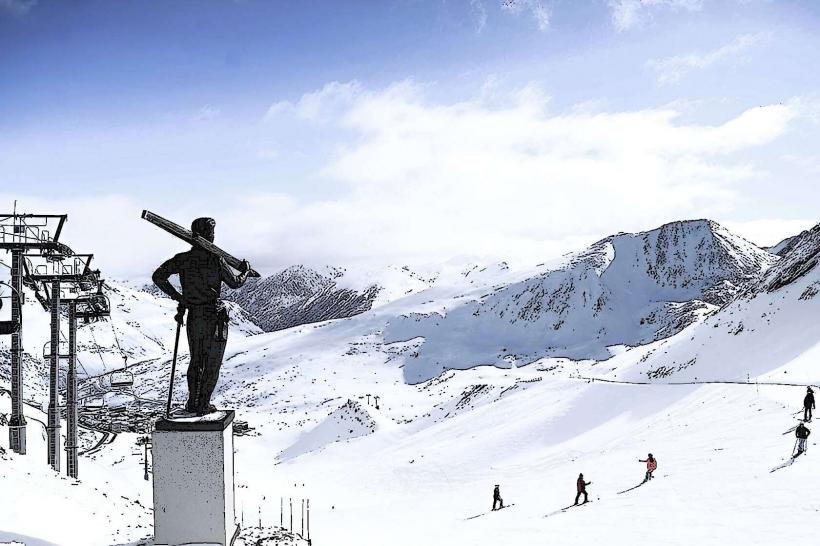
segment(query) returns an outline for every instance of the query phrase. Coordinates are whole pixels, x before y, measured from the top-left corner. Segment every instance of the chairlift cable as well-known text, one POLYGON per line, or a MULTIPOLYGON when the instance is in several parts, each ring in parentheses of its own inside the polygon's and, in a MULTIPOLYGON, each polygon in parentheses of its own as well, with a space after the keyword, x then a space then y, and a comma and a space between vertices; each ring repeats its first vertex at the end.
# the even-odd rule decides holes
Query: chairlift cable
POLYGON ((96 339, 92 325, 89 325, 89 329, 91 333, 92 339, 97 349, 97 353, 100 359, 103 366, 103 370, 107 369, 106 368, 105 362, 102 356, 102 353, 101 348, 99 344, 96 339))
MULTIPOLYGON (((75 360, 79 366, 82 369, 86 376, 86 378, 90 377, 90 376, 87 371, 87 370, 82 363, 77 353, 75 351, 75 360)), ((60 335, 65 342, 68 343, 68 341, 65 335, 62 331, 60 331, 60 335)))
POLYGON ((127 370, 127 355, 125 355, 121 347, 116 330, 114 326, 113 322, 109 317, 107 321, 110 324, 114 338, 121 356, 124 361, 124 369, 127 370))

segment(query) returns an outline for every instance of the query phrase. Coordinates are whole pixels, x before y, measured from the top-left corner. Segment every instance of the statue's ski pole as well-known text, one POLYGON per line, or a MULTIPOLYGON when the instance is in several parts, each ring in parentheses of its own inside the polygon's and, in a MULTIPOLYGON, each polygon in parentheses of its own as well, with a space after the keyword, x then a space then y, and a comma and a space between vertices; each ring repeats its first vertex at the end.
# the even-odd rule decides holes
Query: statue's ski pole
POLYGON ((170 417, 172 399, 176 365, 177 359, 179 342, 184 313, 184 308, 179 307, 175 318, 177 325, 175 341, 173 354, 169 390, 166 411, 166 417, 170 417))

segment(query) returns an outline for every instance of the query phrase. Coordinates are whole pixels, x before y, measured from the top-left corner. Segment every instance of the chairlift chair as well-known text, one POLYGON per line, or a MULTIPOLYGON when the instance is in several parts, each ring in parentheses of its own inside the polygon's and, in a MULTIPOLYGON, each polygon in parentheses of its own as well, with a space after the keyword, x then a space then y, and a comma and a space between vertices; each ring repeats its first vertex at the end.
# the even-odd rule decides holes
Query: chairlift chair
POLYGON ((82 407, 89 409, 101 409, 106 407, 105 398, 101 396, 97 396, 86 398, 82 400, 82 407))
MULTIPOLYGON (((68 354, 68 342, 64 340, 60 340, 58 346, 58 358, 65 358, 68 354)), ((51 355, 51 342, 49 341, 44 344, 43 349, 43 359, 46 360, 50 359, 51 355)))
POLYGON ((112 387, 117 388, 132 386, 134 381, 133 373, 125 369, 123 370, 111 372, 110 377, 110 383, 112 387))
MULTIPOLYGON (((103 294, 101 288, 98 288, 98 293, 84 300, 82 305, 78 308, 76 316, 84 319, 101 318, 110 316, 110 303, 108 297, 103 294)), ((127 355, 122 351, 116 331, 111 323, 112 331, 119 351, 123 359, 123 368, 120 370, 115 370, 109 373, 109 383, 112 388, 120 388, 133 386, 134 380, 133 373, 128 370, 127 355)), ((93 329, 90 329, 92 339, 95 347, 104 367, 105 363, 102 357, 102 350, 96 339, 93 329)))

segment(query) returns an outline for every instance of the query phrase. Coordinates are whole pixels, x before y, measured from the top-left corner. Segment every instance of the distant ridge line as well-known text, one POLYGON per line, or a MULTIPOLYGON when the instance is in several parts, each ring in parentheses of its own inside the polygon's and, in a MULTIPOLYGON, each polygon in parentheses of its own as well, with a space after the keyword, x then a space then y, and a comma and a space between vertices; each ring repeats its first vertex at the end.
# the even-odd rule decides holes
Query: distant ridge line
POLYGON ((773 382, 759 382, 741 381, 723 380, 701 381, 675 382, 660 382, 638 381, 628 381, 607 379, 581 376, 571 376, 568 378, 583 380, 590 382, 603 382, 616 384, 633 385, 666 385, 671 386, 694 385, 717 384, 731 384, 755 386, 784 386, 805 387, 814 385, 803 383, 773 382))

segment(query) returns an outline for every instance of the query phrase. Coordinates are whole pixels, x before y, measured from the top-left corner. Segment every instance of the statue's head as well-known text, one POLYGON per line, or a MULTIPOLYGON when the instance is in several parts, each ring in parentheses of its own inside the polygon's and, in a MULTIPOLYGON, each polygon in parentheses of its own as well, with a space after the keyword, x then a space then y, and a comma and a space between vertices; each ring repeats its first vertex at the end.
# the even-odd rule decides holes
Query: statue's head
POLYGON ((214 242, 215 223, 214 219, 205 217, 195 219, 192 223, 191 230, 194 234, 202 237, 210 242, 214 242))

